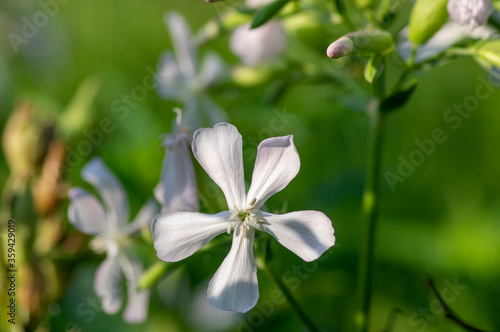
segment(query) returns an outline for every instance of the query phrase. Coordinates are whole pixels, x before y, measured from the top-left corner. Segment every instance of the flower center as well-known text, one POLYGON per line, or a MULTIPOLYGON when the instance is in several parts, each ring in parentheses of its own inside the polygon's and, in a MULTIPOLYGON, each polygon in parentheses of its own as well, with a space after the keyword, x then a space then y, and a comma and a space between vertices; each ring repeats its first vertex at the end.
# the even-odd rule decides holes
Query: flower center
POLYGON ((119 233, 111 233, 109 234, 104 234, 95 236, 90 242, 89 245, 92 250, 97 253, 100 254, 104 253, 110 250, 116 250, 121 247, 125 247, 130 245, 129 240, 126 235, 119 233))
POLYGON ((251 205, 243 211, 238 211, 236 207, 233 208, 235 212, 231 215, 229 220, 230 222, 227 229, 227 233, 230 234, 232 230, 236 230, 241 227, 243 234, 244 238, 248 238, 248 232, 251 227, 257 228, 259 223, 265 222, 258 218, 256 214, 257 210, 253 210, 253 205, 251 205))

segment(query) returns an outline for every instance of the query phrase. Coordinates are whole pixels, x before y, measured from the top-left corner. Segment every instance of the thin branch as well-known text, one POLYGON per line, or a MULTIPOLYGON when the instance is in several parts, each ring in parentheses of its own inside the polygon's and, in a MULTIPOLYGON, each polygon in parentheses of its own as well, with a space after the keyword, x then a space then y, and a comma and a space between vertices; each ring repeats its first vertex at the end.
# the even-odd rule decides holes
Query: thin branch
POLYGON ((473 326, 465 322, 460 318, 451 310, 442 297, 436 287, 434 282, 431 278, 427 278, 427 283, 431 290, 434 296, 436 297, 444 311, 445 317, 449 319, 466 330, 474 332, 486 332, 486 331, 473 326))

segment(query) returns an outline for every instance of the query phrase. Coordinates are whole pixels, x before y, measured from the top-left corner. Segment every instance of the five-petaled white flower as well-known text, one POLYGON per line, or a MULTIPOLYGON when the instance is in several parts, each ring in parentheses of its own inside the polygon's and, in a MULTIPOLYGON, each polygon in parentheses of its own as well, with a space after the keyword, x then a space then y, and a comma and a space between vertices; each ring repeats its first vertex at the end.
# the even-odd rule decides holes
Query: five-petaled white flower
POLYGON ((246 195, 243 169, 242 150, 242 137, 233 125, 226 123, 220 123, 211 128, 203 128, 196 131, 193 138, 192 147, 195 157, 207 173, 222 190, 226 198, 229 210, 213 215, 189 212, 162 213, 153 219, 152 228, 154 246, 160 259, 170 262, 182 260, 203 247, 217 235, 233 231, 232 247, 229 253, 210 282, 207 293, 209 302, 218 309, 245 312, 255 306, 259 295, 256 270, 253 253, 253 244, 255 229, 269 233, 284 246, 306 261, 311 261, 316 259, 335 243, 334 230, 330 219, 323 213, 316 211, 302 211, 276 215, 260 210, 269 197, 285 188, 298 172, 300 167, 300 159, 291 136, 269 138, 261 142, 258 148, 250 189, 246 195))
POLYGON ((161 97, 170 100, 176 100, 182 102, 184 111, 183 122, 191 128, 199 128, 205 120, 213 124, 227 119, 225 112, 205 93, 206 88, 218 81, 224 75, 224 63, 218 54, 214 52, 207 52, 203 61, 199 66, 197 54, 190 29, 182 15, 174 11, 165 13, 165 22, 170 33, 174 49, 175 57, 169 50, 161 55, 158 67, 158 92, 161 97))
MULTIPOLYGON (((254 29, 250 29, 250 24, 243 25, 236 28, 231 37, 230 42, 230 47, 233 53, 237 55, 245 65, 255 66, 273 59, 280 55, 286 50, 287 44, 286 35, 283 27, 281 23, 277 21, 272 21, 254 29)), ((250 8, 258 7, 273 2, 268 0, 246 0, 245 5, 250 8)))
POLYGON ((464 25, 468 25, 472 29, 476 27, 481 25, 485 25, 489 17, 494 9, 491 0, 449 0, 447 6, 448 11, 452 19, 464 25))
POLYGON ((70 189, 69 193, 70 203, 68 210, 68 216, 71 223, 81 232, 91 235, 98 235, 91 241, 91 247, 98 252, 107 252, 107 256, 97 269, 94 284, 95 291, 102 300, 103 310, 110 315, 115 313, 122 307, 122 270, 127 281, 128 301, 123 315, 125 321, 132 323, 138 323, 144 321, 147 317, 150 291, 146 290, 138 291, 137 285, 143 269, 139 262, 127 249, 130 234, 149 224, 152 219, 158 211, 156 203, 151 199, 143 206, 132 223, 126 225, 129 215, 129 202, 122 185, 100 158, 94 158, 82 169, 82 177, 96 188, 106 207, 106 211, 97 198, 86 190, 78 187, 70 189))
POLYGON ((164 159, 160 178, 160 182, 155 189, 155 197, 162 206, 162 212, 185 211, 199 211, 199 200, 197 194, 197 183, 190 149, 191 141, 191 136, 187 127, 181 125, 182 113, 181 109, 174 109, 177 115, 174 125, 174 134, 163 134, 159 137, 164 141, 162 145, 166 150, 166 154, 164 159))

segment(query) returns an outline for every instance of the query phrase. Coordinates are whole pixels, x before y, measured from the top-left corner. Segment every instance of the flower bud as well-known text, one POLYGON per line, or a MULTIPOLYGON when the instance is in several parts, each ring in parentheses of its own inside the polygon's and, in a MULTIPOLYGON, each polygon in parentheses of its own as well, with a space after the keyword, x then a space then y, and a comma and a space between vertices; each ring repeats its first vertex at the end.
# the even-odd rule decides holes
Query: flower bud
POLYGON ((448 0, 418 0, 415 4, 412 10, 410 20, 408 37, 414 44, 419 45, 423 44, 429 40, 446 22, 448 18, 447 4, 448 0))
POLYGON ((12 173, 19 178, 25 179, 33 173, 37 157, 39 154, 40 130, 35 121, 35 109, 31 104, 23 103, 16 108, 11 114, 5 126, 2 137, 2 144, 5 158, 12 173))
POLYGON ((252 66, 256 66, 266 62, 268 62, 279 57, 287 49, 287 39, 285 31, 280 22, 273 21, 254 29, 251 29, 250 25, 244 25, 235 29, 230 40, 230 48, 232 52, 238 56, 245 65, 252 66))
POLYGON ((238 85, 246 87, 250 87, 257 86, 262 84, 266 84, 272 76, 273 70, 268 66, 263 66, 255 67, 237 66, 233 68, 231 75, 231 79, 238 85))
POLYGON ((66 108, 62 113, 58 119, 58 128, 59 133, 65 140, 69 140, 91 125, 93 120, 93 109, 92 107, 99 88, 99 83, 96 77, 87 77, 80 85, 66 108))
POLYGON ((327 51, 327 56, 331 58, 336 59, 343 57, 350 54, 353 50, 354 48, 354 44, 352 40, 350 38, 346 37, 342 37, 337 40, 328 46, 327 51))
POLYGON ((449 0, 447 6, 448 11, 450 15, 451 19, 464 25, 469 25, 470 29, 472 29, 478 26, 486 24, 489 17, 494 10, 491 0, 475 0, 471 1, 457 0, 449 0))
POLYGON ((376 4, 377 1, 375 0, 356 0, 356 5, 361 9, 368 9, 373 8, 376 4))
POLYGON ((53 212, 60 198, 63 196, 64 186, 61 180, 62 171, 63 171, 62 165, 64 165, 66 150, 64 143, 58 140, 52 140, 47 148, 47 152, 43 161, 43 166, 39 175, 32 184, 32 191, 36 210, 41 215, 46 216, 53 212))
POLYGON ((379 30, 363 30, 361 31, 353 32, 341 37, 331 44, 330 45, 327 50, 327 55, 331 58, 336 59, 351 54, 368 55, 379 54, 392 49, 394 43, 391 35, 387 32, 379 30))

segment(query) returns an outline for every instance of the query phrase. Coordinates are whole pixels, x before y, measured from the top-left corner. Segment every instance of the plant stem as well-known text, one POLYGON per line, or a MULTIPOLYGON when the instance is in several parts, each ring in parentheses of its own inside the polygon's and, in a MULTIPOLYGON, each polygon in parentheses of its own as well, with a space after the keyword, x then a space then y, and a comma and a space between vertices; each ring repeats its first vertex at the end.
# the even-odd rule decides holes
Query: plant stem
POLYGON ((418 46, 413 44, 410 56, 408 62, 408 67, 413 67, 415 63, 417 51, 418 50, 418 46))
POLYGON ((445 317, 446 317, 464 329, 468 331, 475 332, 485 332, 485 331, 469 324, 465 322, 454 313, 448 306, 446 302, 442 297, 436 287, 434 281, 430 278, 428 278, 427 282, 432 292, 439 302, 439 303, 443 309, 445 317))
POLYGON ((283 293, 292 308, 311 332, 320 332, 321 330, 307 314, 298 302, 279 276, 271 269, 268 266, 262 259, 257 259, 257 263, 260 268, 274 281, 283 293))
POLYGON ((381 167, 381 159, 382 141, 385 119, 385 115, 381 113, 377 102, 368 111, 372 132, 372 138, 369 150, 369 164, 367 168, 366 185, 363 196, 363 213, 366 219, 366 223, 363 227, 362 248, 359 264, 358 277, 358 291, 359 296, 355 316, 355 323, 356 331, 365 332, 368 330, 369 322, 369 313, 371 298, 371 286, 373 264, 375 237, 379 206, 379 190, 381 167))

